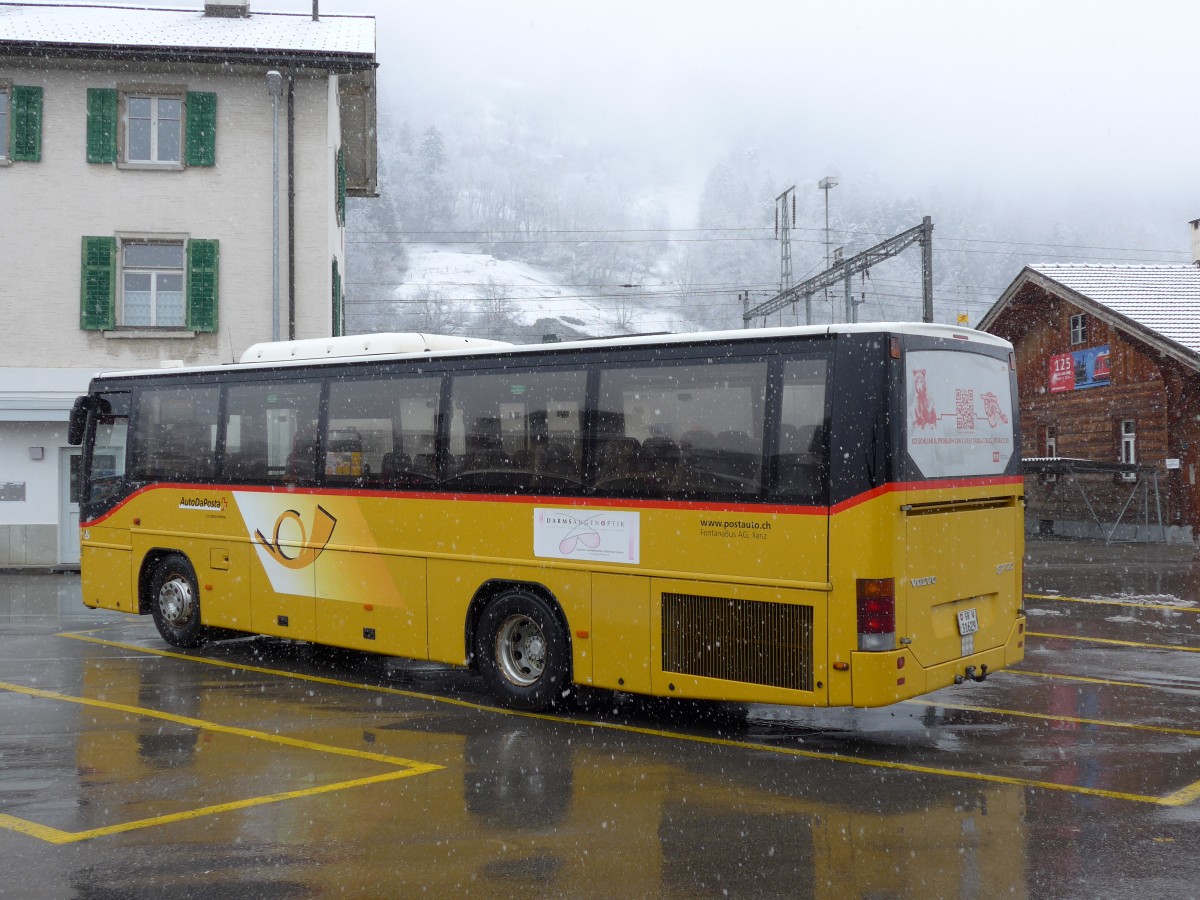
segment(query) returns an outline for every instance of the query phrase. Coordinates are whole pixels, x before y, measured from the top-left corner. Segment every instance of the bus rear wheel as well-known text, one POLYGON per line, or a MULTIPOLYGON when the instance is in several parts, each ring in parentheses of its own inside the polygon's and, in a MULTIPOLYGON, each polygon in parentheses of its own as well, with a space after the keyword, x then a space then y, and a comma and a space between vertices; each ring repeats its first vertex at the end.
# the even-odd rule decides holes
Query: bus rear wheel
POLYGON ((522 589, 512 589, 500 594, 487 604, 478 623, 474 649, 479 671, 491 692, 506 706, 528 710, 542 710, 562 704, 571 692, 570 648, 565 629, 550 603, 536 594, 522 589))
POLYGON ((204 643, 206 629, 201 625, 199 592, 194 571, 187 558, 179 554, 171 554, 158 562, 152 575, 150 587, 151 611, 156 626, 163 639, 173 646, 185 648, 195 647, 204 643))

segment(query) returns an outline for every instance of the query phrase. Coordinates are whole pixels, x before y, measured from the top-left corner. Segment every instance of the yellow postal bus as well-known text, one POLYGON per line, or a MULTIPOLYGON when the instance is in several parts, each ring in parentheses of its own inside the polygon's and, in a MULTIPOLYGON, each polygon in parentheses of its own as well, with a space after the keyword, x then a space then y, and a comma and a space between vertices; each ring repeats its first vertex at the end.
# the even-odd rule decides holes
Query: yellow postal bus
POLYGON ((972 330, 915 323, 771 329, 520 346, 423 335, 381 335, 255 345, 235 365, 101 374, 73 409, 69 440, 85 445, 81 535, 83 603, 152 617, 165 641, 186 648, 234 630, 473 667, 503 704, 530 709, 553 707, 580 685, 653 695, 815 706, 879 706, 988 674, 1022 659, 1025 623, 1021 607, 1023 524, 1014 359, 1009 343, 972 330))

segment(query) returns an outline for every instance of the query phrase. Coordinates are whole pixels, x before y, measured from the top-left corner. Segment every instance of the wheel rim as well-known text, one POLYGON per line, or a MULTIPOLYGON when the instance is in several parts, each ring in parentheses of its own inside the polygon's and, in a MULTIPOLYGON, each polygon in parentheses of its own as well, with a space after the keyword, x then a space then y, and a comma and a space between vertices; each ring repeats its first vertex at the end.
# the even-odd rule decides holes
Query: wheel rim
POLYGON ((195 600, 191 585, 186 579, 176 576, 165 582, 160 589, 158 596, 158 606, 164 620, 173 627, 182 627, 187 625, 192 617, 195 605, 195 600))
POLYGON ((524 615, 513 615, 504 621, 497 633, 496 644, 496 662, 506 678, 515 684, 526 687, 536 683, 543 673, 546 661, 547 641, 540 626, 532 619, 524 615))

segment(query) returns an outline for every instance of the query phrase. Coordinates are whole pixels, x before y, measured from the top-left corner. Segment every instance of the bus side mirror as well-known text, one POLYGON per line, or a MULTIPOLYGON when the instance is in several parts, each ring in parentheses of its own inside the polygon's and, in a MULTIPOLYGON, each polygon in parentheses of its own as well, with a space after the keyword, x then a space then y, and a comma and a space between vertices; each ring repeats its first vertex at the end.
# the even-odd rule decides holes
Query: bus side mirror
POLYGON ((70 415, 67 434, 68 445, 77 446, 82 444, 86 428, 88 413, 92 405, 90 396, 84 395, 75 399, 70 415))

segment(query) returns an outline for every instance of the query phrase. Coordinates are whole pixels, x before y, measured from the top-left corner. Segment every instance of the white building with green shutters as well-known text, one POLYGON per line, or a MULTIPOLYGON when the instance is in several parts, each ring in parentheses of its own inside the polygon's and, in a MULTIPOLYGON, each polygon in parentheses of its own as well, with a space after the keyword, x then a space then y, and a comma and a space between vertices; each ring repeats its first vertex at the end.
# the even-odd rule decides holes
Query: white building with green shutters
POLYGON ((245 2, 177 2, 181 9, 123 8, 90 4, 52 6, 0 1, 0 449, 0 565, 70 566, 78 561, 74 475, 79 459, 66 443, 66 420, 72 401, 96 371, 233 361, 251 344, 264 340, 318 338, 342 333, 346 198, 376 196, 375 25, 372 17, 336 15, 260 13, 245 2))

